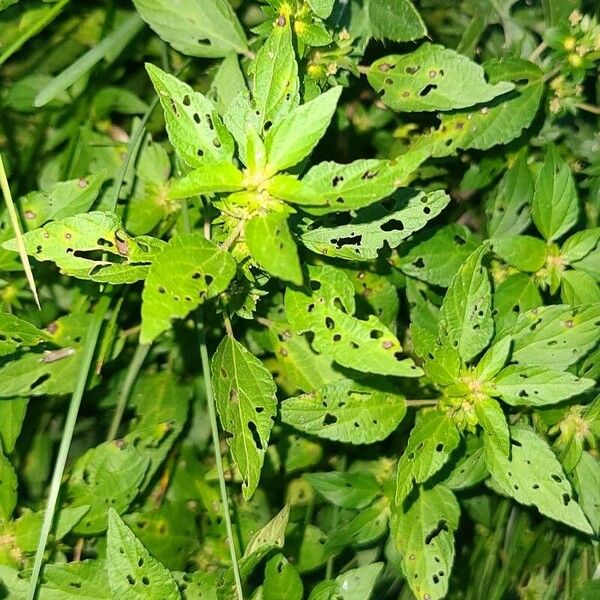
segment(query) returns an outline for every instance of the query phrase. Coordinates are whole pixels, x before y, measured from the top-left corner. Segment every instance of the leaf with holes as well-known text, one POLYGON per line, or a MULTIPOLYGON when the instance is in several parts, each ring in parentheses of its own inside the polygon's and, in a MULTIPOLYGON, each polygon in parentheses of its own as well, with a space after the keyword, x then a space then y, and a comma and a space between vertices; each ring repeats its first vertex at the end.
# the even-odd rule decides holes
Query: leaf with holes
MULTIPOLYGON (((331 595, 326 596, 326 598, 340 598, 340 600, 370 600, 373 596, 374 589, 385 564, 381 562, 377 562, 346 571, 338 576, 335 580, 335 586, 332 591, 331 595)), ((312 593, 310 599, 313 600, 312 593)))
POLYGON ((428 33, 422 18, 410 0, 396 0, 392 2, 387 2, 383 0, 368 0, 366 4, 367 8, 370 32, 375 39, 387 39, 399 42, 406 42, 422 38, 428 33))
POLYGON ((482 246, 468 257, 452 280, 445 297, 440 312, 440 329, 442 336, 447 335, 453 347, 457 349, 463 361, 467 362, 472 359, 484 349, 490 341, 493 335, 494 327, 491 311, 492 299, 491 287, 486 269, 482 266, 481 261, 487 250, 486 246, 482 246))
POLYGON ((382 490, 374 475, 368 472, 339 472, 334 471, 319 473, 307 473, 304 477, 327 501, 342 508, 356 510, 364 508, 371 504, 376 498, 382 495, 382 490))
POLYGON ((196 166, 197 167, 182 178, 172 182, 168 191, 170 199, 176 199, 187 198, 202 194, 210 194, 218 192, 234 192, 243 189, 243 175, 231 162, 221 162, 215 163, 209 162, 196 166))
POLYGON ((151 600, 159 597, 163 600, 181 600, 181 595, 174 579, 169 571, 153 557, 122 520, 112 507, 108 514, 107 559, 110 566, 108 570, 110 587, 113 596, 127 600, 151 600))
POLYGON ((326 439, 355 444, 370 444, 384 439, 396 429, 405 416, 406 408, 404 397, 391 386, 382 381, 373 381, 372 385, 348 380, 340 380, 328 384, 316 391, 284 400, 281 406, 281 417, 283 422, 303 432, 326 439))
POLYGON ((285 307, 289 322, 296 333, 314 332, 313 347, 317 352, 321 352, 339 364, 359 371, 408 377, 418 377, 421 373, 410 358, 404 356, 399 340, 372 314, 365 322, 354 317, 355 307, 353 284, 343 272, 330 266, 321 267, 309 267, 309 289, 304 288, 299 290, 288 288, 285 295, 285 307))
POLYGON ((512 90, 515 86, 510 82, 499 82, 493 85, 486 82, 483 68, 465 56, 442 46, 425 42, 415 51, 407 54, 386 56, 374 62, 369 68, 367 75, 370 84, 380 95, 381 100, 392 109, 400 112, 449 110, 469 107, 480 103, 487 102, 512 90))
POLYGON ((312 167, 301 180, 322 196, 326 206, 307 207, 306 211, 312 214, 321 215, 333 212, 347 211, 362 208, 389 196, 398 188, 406 184, 410 176, 429 156, 427 151, 407 152, 391 161, 376 159, 361 159, 348 164, 340 164, 333 162, 322 162, 312 167))
POLYGON ((298 285, 302 284, 302 271, 296 245, 289 228, 286 214, 275 212, 264 215, 255 216, 245 224, 245 239, 252 256, 259 266, 272 275, 298 285))
POLYGON ((234 142, 211 101, 182 81, 151 64, 147 64, 146 68, 155 88, 164 111, 167 132, 172 145, 183 160, 191 167, 200 167, 206 162, 230 162, 234 152, 234 142))
POLYGON ((101 559, 77 561, 64 564, 48 564, 44 570, 44 582, 39 596, 47 600, 111 600, 112 596, 108 580, 106 561, 101 559))
POLYGON ((575 225, 579 216, 579 203, 575 181, 569 167, 559 154, 554 145, 550 144, 547 149, 544 163, 535 182, 535 187, 531 210, 534 223, 546 240, 551 241, 560 238, 575 225))
POLYGON ((498 373, 489 389, 489 393, 499 397, 505 402, 514 406, 542 406, 558 403, 580 394, 593 387, 595 383, 593 379, 580 378, 566 372, 539 366, 517 365, 509 365, 498 373))
POLYGON ((287 558, 281 553, 277 553, 266 562, 265 569, 265 573, 262 596, 264 600, 280 600, 284 598, 287 600, 302 600, 304 587, 300 576, 295 566, 289 562, 287 558))
POLYGON ((181 0, 176 3, 165 0, 134 0, 135 7, 141 16, 158 35, 176 49, 186 55, 211 58, 224 57, 232 52, 247 53, 247 41, 243 30, 230 4, 225 0, 203 0, 199 3, 192 0, 181 0))
POLYGON ((428 376, 436 383, 443 386, 450 385, 456 382, 459 376, 461 364, 461 359, 456 348, 453 347, 447 337, 441 337, 427 329, 419 326, 414 323, 411 326, 411 333, 416 354, 422 358, 423 362, 423 367, 428 376))
POLYGON ((327 542, 325 548, 325 552, 337 553, 346 546, 361 547, 372 545, 384 536, 388 529, 388 524, 389 510, 377 503, 367 508, 362 510, 348 521, 343 523, 328 533, 327 542))
POLYGON ((395 502, 400 507, 415 485, 425 482, 442 468, 449 458, 453 450, 458 446, 460 439, 459 433, 454 423, 447 415, 435 410, 420 413, 410 434, 405 451, 400 460, 398 465, 395 502))
POLYGON ((28 322, 9 313, 0 311, 0 357, 12 353, 21 346, 33 347, 42 343, 51 341, 51 337, 44 332, 28 322))
POLYGON ((451 200, 442 190, 427 193, 409 189, 398 190, 394 195, 394 204, 389 208, 379 204, 361 210, 353 220, 351 224, 334 227, 318 227, 310 226, 302 236, 302 242, 313 251, 328 256, 350 260, 371 260, 377 258, 379 251, 385 247, 395 248, 405 239, 418 230, 423 228, 429 220, 438 216, 451 200))
POLYGON ((142 327, 140 338, 142 343, 148 343, 170 328, 172 319, 186 317, 194 308, 225 290, 236 272, 236 261, 226 252, 199 234, 181 234, 171 239, 152 265, 146 279, 142 296, 142 327))
POLYGON ((394 541, 402 556, 402 564, 408 584, 418 600, 440 600, 446 596, 455 553, 454 533, 458 526, 460 514, 460 507, 453 493, 441 484, 431 489, 419 488, 418 496, 406 512, 396 509, 392 528, 394 541))
POLYGON ((248 558, 255 554, 262 554, 266 548, 268 550, 275 548, 283 548, 285 540, 285 535, 288 524, 290 513, 290 508, 289 504, 285 504, 281 511, 274 516, 270 521, 253 534, 246 547, 242 558, 248 558))
POLYGON ((579 505, 573 497, 572 490, 559 462, 547 443, 531 431, 518 428, 511 428, 512 443, 510 460, 492 444, 486 444, 486 462, 492 478, 492 485, 504 494, 513 498, 518 502, 526 506, 534 506, 545 516, 568 525, 588 534, 592 533, 591 527, 579 505))
POLYGON ((537 365, 562 370, 575 363, 589 352, 600 341, 600 304, 574 306, 564 305, 557 305, 535 308, 521 314, 510 332, 514 340, 511 362, 523 365, 537 365))
POLYGON ((212 359, 213 383, 217 407, 223 428, 231 435, 228 440, 233 458, 240 471, 243 481, 242 489, 245 498, 250 499, 257 487, 271 431, 277 410, 276 387, 270 374, 261 362, 232 337, 226 336, 220 344, 212 359))
POLYGON ((514 273, 498 285, 497 285, 493 295, 494 315, 496 334, 496 339, 504 337, 511 331, 518 319, 520 314, 542 305, 542 299, 534 278, 522 273, 514 273))

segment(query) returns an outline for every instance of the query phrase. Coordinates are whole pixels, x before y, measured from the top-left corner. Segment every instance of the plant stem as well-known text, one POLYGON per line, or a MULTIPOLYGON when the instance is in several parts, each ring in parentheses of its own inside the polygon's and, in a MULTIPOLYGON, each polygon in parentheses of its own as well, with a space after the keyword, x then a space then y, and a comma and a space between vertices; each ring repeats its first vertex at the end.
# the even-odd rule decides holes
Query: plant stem
POLYGON ((36 552, 27 596, 27 600, 34 600, 41 571, 46 545, 52 526, 65 467, 83 394, 85 390, 94 353, 104 317, 110 305, 111 297, 105 294, 100 297, 87 333, 85 344, 82 350, 81 362, 74 390, 70 401, 63 432, 56 460, 49 490, 48 499, 36 552))
POLYGON ((600 107, 587 103, 577 103, 575 106, 580 109, 595 115, 600 115, 600 107))
POLYGON ((576 545, 576 537, 571 537, 566 543, 558 564, 554 570, 551 576, 544 594, 541 600, 550 600, 555 594, 559 580, 566 568, 576 545))
POLYGON ((238 223, 234 229, 229 235, 225 241, 221 245, 221 249, 226 251, 230 249, 240 235, 243 229, 245 224, 245 220, 241 219, 238 223))
POLYGON ((115 438, 127 404, 131 391, 146 357, 150 349, 150 344, 139 344, 136 349, 129 366, 124 382, 120 389, 115 410, 111 424, 107 434, 106 441, 111 441, 115 438))
POLYGON ((433 406, 438 405, 438 399, 405 399, 405 403, 407 407, 433 406))

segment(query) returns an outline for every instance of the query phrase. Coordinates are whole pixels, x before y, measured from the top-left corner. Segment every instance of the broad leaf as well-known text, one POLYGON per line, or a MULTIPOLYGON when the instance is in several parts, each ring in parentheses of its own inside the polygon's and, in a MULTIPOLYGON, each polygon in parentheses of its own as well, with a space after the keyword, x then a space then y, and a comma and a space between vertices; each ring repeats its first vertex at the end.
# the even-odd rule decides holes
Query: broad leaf
POLYGON ((561 280, 561 298, 563 302, 573 305, 590 304, 600 303, 600 287, 592 277, 584 271, 570 269, 562 273, 561 280))
POLYGON ((304 477, 327 501, 342 508, 356 510, 364 508, 373 502, 375 498, 382 495, 382 490, 374 476, 367 472, 337 472, 333 471, 321 473, 307 473, 304 477))
POLYGON ((0 480, 1 484, 0 489, 0 524, 9 520, 17 504, 17 475, 9 459, 0 451, 0 480))
POLYGON ((171 321, 175 318, 182 318, 207 299, 214 297, 225 289, 235 274, 236 266, 234 259, 230 255, 199 234, 182 234, 172 238, 162 252, 158 255, 147 276, 142 297, 142 329, 140 337, 142 343, 148 343, 171 327, 171 321))
POLYGON ((355 444, 370 444, 384 439, 398 427, 406 412, 404 397, 395 391, 393 387, 379 382, 376 387, 348 380, 340 380, 329 384, 313 392, 284 400, 281 407, 281 417, 283 422, 309 434, 336 441, 355 444))
POLYGON ((514 267, 522 271, 534 273, 543 267, 546 261, 548 253, 548 246, 543 240, 531 236, 523 235, 517 235, 513 236, 506 236, 492 240, 489 248, 500 258, 509 265, 514 267))
POLYGON ((542 299, 534 278, 522 273, 514 273, 496 287, 493 297, 495 326, 496 330, 496 339, 505 336, 510 331, 517 321, 520 314, 542 305, 542 299))
POLYGON ((44 570, 44 583, 41 589, 40 596, 47 600, 111 600, 112 596, 108 580, 106 561, 101 559, 78 561, 62 564, 47 564, 44 570))
POLYGON ((173 199, 188 198, 196 195, 205 194, 210 194, 218 192, 234 192, 243 189, 243 175, 231 162, 223 162, 217 163, 207 162, 199 165, 192 171, 182 178, 172 182, 169 189, 169 197, 173 199))
POLYGON ((410 41, 422 38, 428 33, 422 18, 410 0, 396 0, 390 3, 384 0, 366 0, 369 24, 369 30, 374 38, 392 40, 398 42, 410 41))
POLYGON ((226 336, 220 344, 212 360, 212 370, 217 409, 224 429, 232 436, 228 440, 233 458, 240 471, 243 481, 242 489, 245 499, 250 498, 257 487, 270 435, 277 409, 276 387, 270 374, 258 359, 232 337, 226 336))
POLYGON ((309 267, 309 288, 297 290, 288 287, 285 296, 286 313, 293 330, 297 333, 313 332, 314 336, 312 345, 316 351, 321 352, 339 364, 361 371, 394 376, 417 377, 421 372, 410 359, 404 356, 399 340, 372 314, 365 322, 352 316, 355 310, 354 290, 352 283, 344 273, 330 266, 322 267, 309 267))
POLYGON ((510 450, 510 440, 508 424, 501 406, 495 399, 486 396, 482 396, 474 401, 474 407, 475 413, 487 439, 504 455, 508 457, 510 450))
POLYGON ((285 534, 289 519, 290 512, 290 508, 289 504, 285 504, 281 511, 260 529, 253 534, 246 547, 242 558, 250 557, 254 554, 259 554, 263 553, 265 549, 269 550, 273 548, 283 548, 285 540, 285 534))
POLYGON ((268 560, 265 567, 265 574, 262 592, 262 596, 264 600, 280 600, 282 597, 290 600, 302 600, 303 596, 303 585, 302 580, 295 566, 289 562, 287 558, 282 554, 278 553, 268 560))
POLYGON ((513 89, 515 84, 508 82, 501 82, 491 85, 486 82, 483 68, 465 56, 442 46, 425 42, 415 51, 408 54, 387 56, 378 60, 371 65, 368 72, 368 81, 380 95, 381 100, 394 110, 403 112, 422 111, 449 110, 468 107, 488 101, 513 89))
POLYGON ((22 346, 32 347, 44 342, 51 341, 51 337, 44 332, 28 322, 9 313, 0 311, 0 356, 10 354, 18 348, 22 346))
POLYGON ((362 510, 348 521, 343 523, 328 533, 327 542, 325 546, 325 551, 329 553, 336 553, 346 546, 360 547, 371 546, 386 534, 388 527, 388 516, 389 510, 376 503, 374 505, 362 510))
POLYGON ((22 428, 29 400, 26 398, 15 398, 0 401, 0 443, 3 450, 8 454, 12 453, 22 428))
POLYGON ((512 345, 512 337, 506 336, 489 348, 478 362, 473 372, 474 376, 481 381, 490 381, 502 368, 508 359, 512 345))

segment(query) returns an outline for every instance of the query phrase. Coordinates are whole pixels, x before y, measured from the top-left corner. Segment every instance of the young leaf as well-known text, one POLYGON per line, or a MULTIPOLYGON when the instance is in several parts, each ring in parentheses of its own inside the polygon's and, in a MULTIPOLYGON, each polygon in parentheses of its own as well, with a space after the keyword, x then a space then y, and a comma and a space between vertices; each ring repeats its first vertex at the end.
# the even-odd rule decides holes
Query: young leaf
POLYGON ((320 192, 312 188, 310 184, 303 180, 301 181, 295 176, 287 174, 278 174, 268 180, 265 184, 265 188, 272 196, 294 204, 307 205, 319 205, 326 204, 326 200, 320 192))
POLYGON ((444 486, 438 485, 431 489, 420 488, 418 496, 406 513, 396 508, 393 538, 398 549, 402 555, 402 564, 408 583, 418 600, 440 600, 446 596, 455 553, 454 544, 454 532, 457 528, 460 515, 460 508, 454 494, 444 486))
POLYGON ((197 167, 185 176, 172 182, 169 191, 169 197, 172 199, 188 198, 200 194, 210 194, 218 192, 234 192, 243 189, 243 175, 231 162, 221 162, 217 163, 209 162, 205 162, 197 167))
POLYGON ((563 272, 561 278, 561 298, 563 302, 573 305, 590 304, 600 303, 600 287, 592 277, 584 271, 570 269, 563 272))
POLYGON ((500 371, 505 364, 509 356, 512 344, 512 338, 509 336, 503 338, 488 349, 478 362, 473 372, 475 377, 482 381, 489 381, 500 371))
POLYGON ((316 391, 284 400, 281 406, 281 417, 283 422, 306 433, 331 440, 355 444, 370 444, 384 439, 398 427, 406 412, 404 397, 396 392, 392 386, 379 384, 375 387, 348 380, 340 380, 328 384, 316 391))
POLYGON ((126 600, 152 600, 159 597, 163 600, 181 600, 180 592, 170 572, 153 557, 122 520, 114 509, 110 507, 108 517, 107 554, 109 582, 113 597, 117 597, 126 600))
POLYGON ((22 346, 32 347, 45 342, 51 341, 51 337, 44 332, 28 322, 11 314, 0 311, 0 356, 2 356, 13 353, 16 349, 22 346))
POLYGON ((382 490, 374 476, 367 472, 337 472, 333 471, 321 473, 307 473, 304 477, 327 501, 339 507, 354 510, 365 508, 373 502, 377 497, 382 495, 382 490))
POLYGON ((493 445, 486 445, 486 459, 493 483, 500 491, 526 506, 534 505, 542 514, 550 518, 564 523, 585 533, 591 534, 592 530, 580 507, 573 497, 571 487, 557 459, 547 443, 531 431, 512 427, 511 436, 513 440, 510 460, 493 445))
POLYGON ((558 403, 584 392, 594 386, 594 380, 576 377, 570 373, 538 366, 516 365, 510 365, 499 372, 494 378, 491 394, 499 396, 505 402, 514 406, 541 406, 558 403))
POLYGON ((164 111, 167 132, 172 145, 183 160, 191 167, 200 167, 205 162, 230 162, 233 156, 234 148, 233 139, 223 124, 212 102, 200 93, 195 91, 188 85, 177 78, 148 63, 146 67, 164 111))
POLYGON ((441 190, 427 193, 409 189, 396 191, 394 205, 388 209, 382 205, 375 205, 362 210, 352 219, 352 224, 333 227, 312 227, 302 235, 302 241, 310 249, 323 255, 350 260, 371 260, 377 258, 378 252, 386 245, 393 249, 413 233, 426 225, 427 221, 438 216, 451 199, 441 190))
POLYGON ((514 267, 522 271, 534 273, 543 267, 546 261, 548 253, 548 246, 541 239, 523 235, 517 235, 513 236, 504 236, 493 240, 490 245, 490 249, 500 258, 509 265, 514 267))
POLYGON ((361 371, 394 376, 417 377, 421 372, 414 364, 412 360, 404 357, 399 340, 372 314, 365 322, 352 316, 355 310, 354 291, 352 283, 344 273, 330 265, 321 267, 309 267, 309 289, 296 290, 288 288, 285 295, 285 303, 286 313, 293 330, 297 333, 314 332, 313 347, 341 365, 361 371))
POLYGON ((440 323, 441 331, 448 336, 453 347, 457 349, 462 359, 466 362, 472 359, 486 347, 493 335, 493 321, 491 313, 492 294, 487 272, 481 263, 487 248, 483 246, 470 255, 460 268, 451 283, 443 302, 440 314, 440 323))
POLYGON ((415 483, 423 483, 439 471, 448 460, 452 451, 458 446, 460 439, 456 426, 446 414, 434 410, 421 413, 415 425, 410 434, 405 451, 400 460, 398 465, 395 502, 400 507, 413 488, 415 483))
POLYGON ((368 0, 366 4, 370 31, 373 37, 381 40, 386 39, 401 42, 412 41, 424 37, 427 33, 426 27, 420 15, 410 0, 396 0, 391 3, 380 0, 368 0))
POLYGON ((579 216, 579 202, 575 183, 569 167, 558 153, 554 145, 548 145, 545 160, 536 180, 534 194, 531 208, 533 221, 546 240, 550 241, 560 238, 576 223, 579 216))
POLYGON ((171 239, 152 265, 146 279, 142 299, 142 330, 140 336, 141 343, 149 343, 162 333, 170 328, 172 319, 185 317, 192 310, 208 299, 214 297, 225 289, 235 274, 236 264, 230 254, 222 250, 199 234, 181 234, 171 239))
POLYGON ((312 100, 294 109, 272 126, 267 133, 265 143, 268 168, 275 172, 289 168, 295 165, 308 155, 323 136, 334 114, 341 91, 342 86, 336 86, 312 100))
POLYGON ((213 385, 215 392, 216 404, 223 427, 231 436, 228 440, 233 458, 241 473, 243 480, 242 490, 245 498, 249 499, 257 488, 270 434, 277 410, 276 387, 270 374, 259 360, 233 338, 226 336, 220 344, 212 360, 213 385))
POLYGON ((288 226, 286 215, 282 213, 272 212, 265 215, 256 216, 247 222, 245 228, 245 239, 252 256, 257 263, 270 274, 297 285, 302 284, 302 272, 297 247, 288 226))
POLYGON ((321 19, 325 19, 329 17, 333 9, 336 0, 308 0, 308 3, 315 15, 321 18, 321 19))
POLYGON ((418 325, 413 322, 411 326, 411 332, 415 349, 415 353, 423 359, 424 368, 428 376, 436 383, 443 386, 450 385, 456 382, 459 376, 461 365, 461 359, 457 349, 452 346, 447 337, 438 337, 436 333, 418 325))
POLYGON ((381 100, 393 110, 405 112, 422 111, 449 110, 468 107, 488 101, 511 90, 516 86, 510 82, 501 82, 491 85, 486 82, 483 68, 463 55, 442 46, 425 42, 415 51, 409 54, 385 56, 371 65, 367 74, 370 85, 380 94, 381 100))
POLYGON ((180 52, 192 56, 215 58, 227 56, 230 52, 247 53, 247 42, 244 32, 228 0, 204 0, 200 3, 190 0, 174 3, 167 0, 134 0, 134 5, 141 16, 156 33, 180 52))
POLYGON ((503 455, 508 456, 510 451, 510 440, 508 424, 501 406, 495 399, 485 396, 476 399, 474 406, 475 413, 480 424, 486 436, 503 455))

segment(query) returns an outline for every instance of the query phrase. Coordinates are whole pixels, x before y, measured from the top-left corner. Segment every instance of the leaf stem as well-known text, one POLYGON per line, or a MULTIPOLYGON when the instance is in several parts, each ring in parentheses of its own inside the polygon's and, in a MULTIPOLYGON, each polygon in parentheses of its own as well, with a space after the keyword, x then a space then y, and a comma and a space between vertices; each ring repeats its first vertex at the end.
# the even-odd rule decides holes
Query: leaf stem
POLYGON ((226 251, 229 250, 241 234, 243 229, 245 225, 245 220, 241 219, 236 226, 231 232, 224 242, 221 245, 221 249, 226 251))
POLYGON ((577 103, 575 106, 580 109, 595 115, 600 115, 600 107, 587 103, 577 103))
POLYGON ((139 374, 141 368, 150 349, 150 344, 138 344, 131 361, 123 384, 120 389, 115 410, 112 421, 107 434, 106 441, 111 441, 115 438, 134 384, 139 374))
POLYGON ((27 600, 34 600, 42 567, 45 549, 52 526, 59 495, 61 484, 83 394, 85 390, 97 342, 105 315, 109 307, 111 300, 110 295, 105 294, 100 297, 87 333, 85 344, 82 350, 81 362, 74 390, 70 401, 60 445, 55 463, 40 535, 37 547, 27 596, 27 600))
POLYGON ((405 399, 405 403, 407 407, 433 406, 438 405, 438 399, 405 399))

